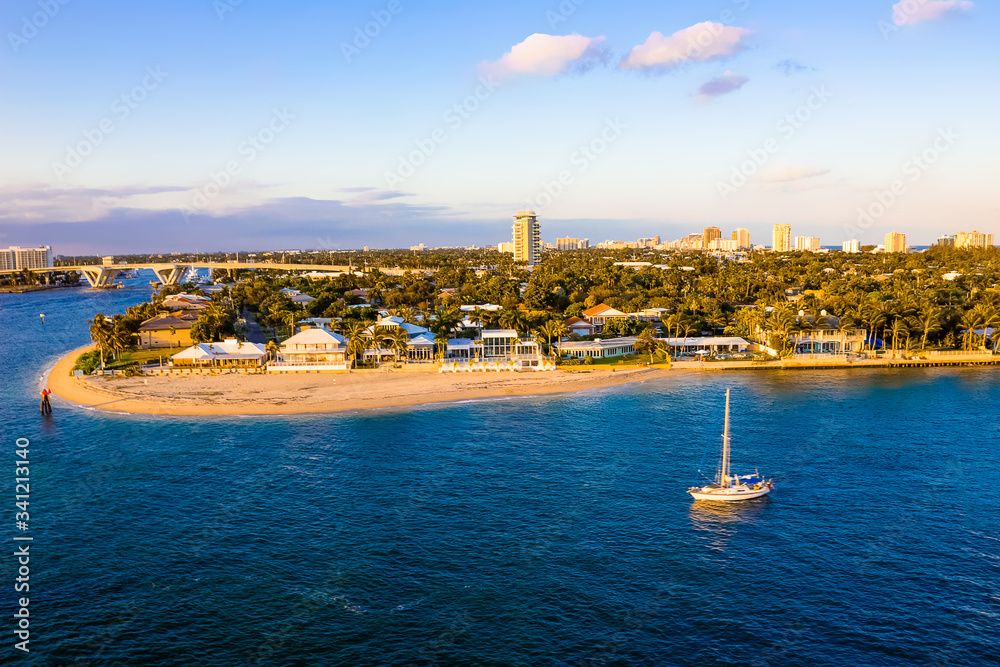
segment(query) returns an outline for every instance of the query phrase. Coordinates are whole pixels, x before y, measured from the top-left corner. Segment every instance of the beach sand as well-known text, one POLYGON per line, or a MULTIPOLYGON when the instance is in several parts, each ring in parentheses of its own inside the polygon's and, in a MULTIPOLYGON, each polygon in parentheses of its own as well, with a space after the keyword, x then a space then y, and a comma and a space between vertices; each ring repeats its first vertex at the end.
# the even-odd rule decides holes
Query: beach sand
POLYGON ((562 393, 596 389, 687 374, 696 371, 650 368, 595 369, 588 372, 560 371, 517 373, 464 373, 357 371, 352 373, 269 375, 222 374, 218 375, 164 376, 106 379, 102 377, 75 378, 69 374, 79 354, 94 348, 89 346, 72 352, 58 362, 51 372, 48 385, 55 395, 78 404, 116 412, 181 416, 320 413, 408 406, 482 398, 562 393))

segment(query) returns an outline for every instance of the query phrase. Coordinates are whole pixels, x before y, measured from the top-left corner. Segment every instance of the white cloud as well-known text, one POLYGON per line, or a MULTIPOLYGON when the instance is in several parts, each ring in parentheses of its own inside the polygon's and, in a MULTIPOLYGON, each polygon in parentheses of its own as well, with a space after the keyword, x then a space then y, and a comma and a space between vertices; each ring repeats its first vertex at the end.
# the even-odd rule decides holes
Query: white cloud
POLYGON ((661 70, 677 66, 686 62, 707 61, 726 57, 735 54, 745 48, 745 38, 752 34, 750 30, 709 21, 699 23, 679 31, 667 37, 655 30, 644 44, 634 47, 618 66, 623 69, 661 70))
POLYGON ((894 21, 897 26, 913 25, 921 22, 938 20, 969 11, 974 8, 974 3, 967 0, 902 0, 893 6, 893 13, 894 21))
POLYGON ((601 45, 606 37, 600 36, 591 38, 576 34, 565 36, 559 36, 536 33, 515 46, 498 61, 484 63, 484 67, 490 72, 499 76, 512 76, 526 74, 552 76, 589 69, 605 58, 601 45))

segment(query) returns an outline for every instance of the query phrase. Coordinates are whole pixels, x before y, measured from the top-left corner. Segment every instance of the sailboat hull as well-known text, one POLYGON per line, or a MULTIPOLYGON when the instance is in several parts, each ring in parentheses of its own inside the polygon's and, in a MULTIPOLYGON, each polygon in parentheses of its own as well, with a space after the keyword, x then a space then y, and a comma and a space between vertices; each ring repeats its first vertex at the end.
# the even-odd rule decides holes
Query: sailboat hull
POLYGON ((761 497, 768 494, 771 489, 766 486, 760 489, 751 489, 744 487, 712 488, 693 489, 688 491, 694 499, 699 500, 725 502, 730 502, 748 500, 761 497))

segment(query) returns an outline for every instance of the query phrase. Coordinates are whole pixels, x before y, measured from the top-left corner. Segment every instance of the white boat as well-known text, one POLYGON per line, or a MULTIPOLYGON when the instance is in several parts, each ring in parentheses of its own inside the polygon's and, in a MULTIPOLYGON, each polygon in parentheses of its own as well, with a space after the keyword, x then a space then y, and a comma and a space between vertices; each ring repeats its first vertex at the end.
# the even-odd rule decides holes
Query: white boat
POLYGON ((757 498, 768 494, 774 488, 771 480, 766 481, 757 473, 750 475, 744 475, 730 474, 729 468, 730 458, 730 391, 727 387, 726 396, 725 421, 723 440, 723 447, 722 458, 719 469, 714 482, 705 486, 688 488, 688 492, 697 500, 730 502, 757 498))

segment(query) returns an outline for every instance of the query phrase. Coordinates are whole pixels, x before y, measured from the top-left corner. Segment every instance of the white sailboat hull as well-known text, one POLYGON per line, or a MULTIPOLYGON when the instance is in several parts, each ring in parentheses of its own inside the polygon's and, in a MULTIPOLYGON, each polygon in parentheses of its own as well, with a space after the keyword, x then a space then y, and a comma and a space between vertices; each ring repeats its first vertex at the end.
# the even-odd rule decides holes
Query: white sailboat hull
POLYGON ((747 500, 761 497, 768 494, 771 490, 767 485, 759 489, 753 489, 745 487, 738 487, 718 488, 704 487, 700 489, 690 489, 688 492, 697 500, 729 502, 747 500))

